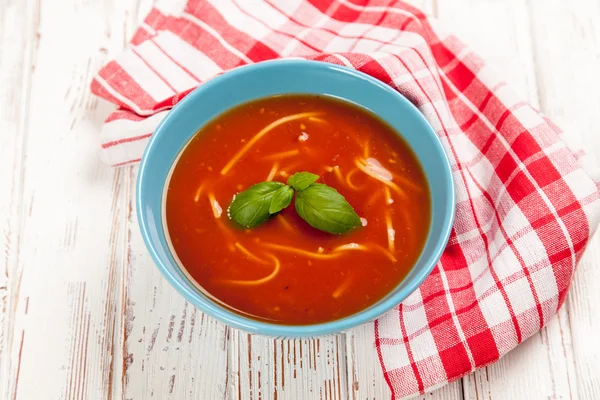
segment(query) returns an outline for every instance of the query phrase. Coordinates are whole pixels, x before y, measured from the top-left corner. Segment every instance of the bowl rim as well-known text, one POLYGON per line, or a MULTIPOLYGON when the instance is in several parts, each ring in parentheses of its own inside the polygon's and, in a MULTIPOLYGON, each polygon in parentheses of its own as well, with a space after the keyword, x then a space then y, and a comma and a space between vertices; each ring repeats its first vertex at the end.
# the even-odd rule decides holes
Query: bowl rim
MULTIPOLYGON (((450 161, 440 139, 422 113, 402 94, 388 85, 369 75, 351 68, 325 62, 300 59, 276 59, 237 67, 214 77, 193 90, 174 106, 156 128, 146 147, 140 163, 136 185, 136 209, 139 227, 145 244, 156 266, 171 285, 188 301, 208 315, 230 326, 251 333, 279 337, 313 337, 342 332, 376 319, 409 297, 431 273, 439 261, 449 239, 455 216, 456 196, 450 161), (203 94, 206 90, 222 81, 235 78, 250 72, 276 67, 284 68, 298 65, 308 68, 323 68, 337 71, 364 80, 394 95, 406 108, 413 118, 420 119, 440 150, 441 161, 445 168, 441 172, 450 183, 449 201, 444 205, 448 212, 443 220, 440 238, 429 258, 430 262, 424 265, 403 289, 371 306, 356 313, 333 321, 307 325, 290 325, 271 323, 249 318, 228 309, 198 291, 191 282, 186 286, 175 275, 177 269, 182 269, 177 265, 164 265, 150 236, 149 222, 145 217, 144 209, 146 202, 143 195, 146 178, 146 168, 155 151, 155 142, 163 133, 164 126, 170 121, 180 117, 179 109, 203 94)), ((163 229, 160 235, 166 236, 167 232, 163 229)), ((405 281, 403 279, 396 287, 405 281)))

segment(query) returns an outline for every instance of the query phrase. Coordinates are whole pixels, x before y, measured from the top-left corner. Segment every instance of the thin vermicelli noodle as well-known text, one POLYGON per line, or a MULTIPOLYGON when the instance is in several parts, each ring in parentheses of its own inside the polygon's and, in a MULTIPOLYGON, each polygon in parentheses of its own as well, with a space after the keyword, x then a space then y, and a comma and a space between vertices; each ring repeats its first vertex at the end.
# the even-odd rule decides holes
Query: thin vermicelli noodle
POLYGON ((267 183, 268 182, 272 181, 276 174, 279 166, 278 162, 274 163, 266 179, 267 183))
POLYGON ((385 200, 386 204, 389 205, 393 203, 394 201, 391 195, 390 191, 389 186, 385 186, 384 188, 385 200))
POLYGON ((205 185, 205 182, 203 182, 198 188, 195 194, 194 201, 194 202, 198 203, 199 200, 202 193, 202 191, 205 185))
POLYGON ((339 166, 335 165, 337 166, 332 167, 332 171, 333 171, 336 177, 340 183, 345 184, 346 182, 340 170, 339 166))
POLYGON ((323 260, 332 259, 341 256, 341 253, 329 254, 323 254, 316 252, 312 252, 307 250, 299 249, 294 247, 276 244, 274 243, 263 243, 263 246, 267 247, 274 250, 278 250, 284 252, 293 253, 304 256, 308 258, 318 259, 323 260))
POLYGON ((332 297, 336 299, 340 297, 349 287, 353 281, 352 276, 348 276, 338 288, 332 293, 332 297))
POLYGON ((397 185, 393 182, 384 179, 379 175, 365 167, 364 165, 359 162, 361 161, 356 160, 355 165, 362 171, 366 174, 378 180, 382 183, 388 186, 404 198, 407 196, 405 192, 397 185))
POLYGON ((395 237, 396 233, 394 228, 393 225, 389 211, 388 211, 385 218, 387 231, 388 245, 389 251, 393 254, 395 251, 395 237))
POLYGON ((289 164, 284 167, 281 168, 281 171, 286 173, 289 174, 290 174, 296 171, 296 169, 302 164, 300 163, 292 163, 294 164, 289 164))
POLYGON ((280 270, 281 265, 279 259, 271 254, 266 255, 272 258, 275 264, 273 271, 266 277, 254 280, 226 280, 221 282, 233 285, 248 286, 252 286, 261 285, 266 283, 272 280, 276 277, 280 270))
POLYGON ((222 214, 222 209, 220 205, 216 199, 213 193, 209 193, 208 196, 209 201, 215 218, 220 218, 222 214))
POLYGON ((366 206, 369 207, 373 206, 382 194, 383 188, 382 191, 374 191, 372 195, 368 198, 366 202, 366 206))
POLYGON ((291 150, 272 154, 264 157, 263 159, 269 161, 276 161, 281 160, 287 158, 293 157, 299 154, 300 151, 297 149, 293 149, 295 150, 291 150))
POLYGON ((334 252, 339 251, 357 250, 366 251, 375 251, 380 253, 384 255, 388 258, 393 262, 397 261, 392 252, 377 244, 371 243, 364 245, 353 243, 342 245, 337 247, 333 249, 334 252))
POLYGON ((320 115, 320 113, 310 112, 300 113, 281 118, 273 122, 264 128, 260 131, 246 143, 238 153, 226 164, 221 171, 221 175, 226 175, 233 167, 239 160, 242 157, 252 148, 255 143, 272 130, 285 123, 304 118, 320 115))
POLYGON ((413 191, 420 192, 422 191, 422 188, 416 185, 409 180, 402 177, 398 175, 392 173, 387 169, 383 167, 379 161, 373 158, 367 158, 363 160, 358 160, 361 162, 369 169, 383 179, 390 181, 394 180, 398 181, 405 187, 413 191))
POLYGON ((314 122, 318 122, 324 124, 328 124, 326 120, 316 117, 312 116, 307 118, 309 119, 307 120, 314 122))
POLYGON ((346 176, 345 181, 346 183, 351 189, 359 191, 365 188, 366 184, 364 184, 360 186, 355 185, 352 181, 352 177, 357 173, 359 172, 359 169, 355 168, 350 171, 346 176))
POLYGON ((276 218, 283 226, 288 232, 293 232, 293 228, 290 223, 286 220, 284 216, 280 214, 276 218))
POLYGON ((248 259, 249 259, 262 264, 268 264, 268 262, 258 257, 245 248, 245 247, 238 242, 237 241, 234 245, 234 246, 248 257, 248 259))

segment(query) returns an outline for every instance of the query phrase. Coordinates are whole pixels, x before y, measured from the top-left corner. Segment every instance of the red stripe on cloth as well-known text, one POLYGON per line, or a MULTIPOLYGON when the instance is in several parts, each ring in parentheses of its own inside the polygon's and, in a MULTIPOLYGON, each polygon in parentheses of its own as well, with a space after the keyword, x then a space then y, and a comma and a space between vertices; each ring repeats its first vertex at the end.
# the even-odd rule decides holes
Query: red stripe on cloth
MULTIPOLYGON (((474 361, 478 367, 480 366, 487 365, 492 362, 497 361, 500 357, 497 345, 491 330, 489 328, 485 330, 467 338, 467 343, 473 355, 474 361)), ((454 375, 455 378, 459 378, 470 371, 463 371, 462 375, 459 373, 454 375)), ((483 318, 483 315, 477 316, 483 318)))
POLYGON ((124 119, 132 121, 141 121, 146 119, 146 117, 141 116, 134 113, 129 110, 125 110, 121 109, 114 112, 105 120, 105 123, 111 122, 116 120, 120 120, 124 119))
POLYGON ((506 109, 496 124, 495 128, 499 131, 502 129, 502 125, 503 125, 505 121, 511 117, 514 118, 514 114, 513 114, 515 110, 523 106, 527 105, 527 103, 523 101, 524 102, 519 102, 515 104, 508 109, 506 109))
POLYGON ((377 352, 379 362, 386 382, 391 391, 391 400, 395 400, 396 398, 394 387, 391 382, 383 359, 381 347, 381 342, 379 332, 379 321, 375 319, 374 323, 375 345, 377 352))
POLYGON ((90 89, 93 94, 110 102, 120 107, 125 107, 124 103, 123 103, 109 92, 104 85, 100 84, 97 79, 94 78, 90 85, 90 89))
MULTIPOLYGON (((272 28, 265 22, 256 17, 249 13, 245 10, 234 0, 232 0, 232 4, 236 6, 239 11, 248 17, 253 19, 264 27, 272 30, 272 32, 282 35, 286 37, 291 40, 296 40, 312 50, 316 52, 323 50, 313 46, 309 43, 302 39, 283 31, 279 29, 272 28)), ((260 42, 257 42, 262 46, 264 46, 270 50, 274 52, 271 48, 267 46, 260 42)), ((277 57, 277 54, 273 55, 268 58, 273 58, 277 57)), ((257 49, 258 52, 262 52, 263 50, 257 49)), ((254 46, 252 51, 254 53, 254 46)))
POLYGON ((424 394, 424 387, 422 378, 419 370, 414 358, 410 344, 407 338, 407 333, 403 315, 403 304, 401 303, 398 308, 399 319, 399 323, 406 351, 408 356, 409 362, 413 372, 415 378, 417 382, 419 393, 424 394))
MULTIPOLYGON (((458 341, 455 345, 439 351, 439 356, 442 362, 448 381, 451 382, 459 378, 472 371, 472 367, 469 367, 470 361, 467 353, 466 346, 463 342, 458 341)), ((450 324, 446 324, 445 327, 454 326, 450 324)))
MULTIPOLYGON (((450 71, 446 75, 453 84, 460 92, 464 92, 468 87, 475 79, 475 75, 464 63, 460 62, 450 71)), ((489 89, 487 88, 484 90, 488 91, 489 89)))
POLYGON ((128 164, 131 164, 136 163, 141 161, 141 158, 135 158, 137 159, 132 159, 122 162, 117 163, 112 165, 113 167, 117 167, 124 166, 128 164))
POLYGON ((162 46, 157 43, 157 41, 152 38, 153 39, 150 39, 152 42, 160 51, 163 54, 171 61, 176 65, 188 75, 199 83, 203 80, 197 76, 192 72, 172 57, 162 46))
MULTIPOLYGON (((447 296, 442 296, 422 302, 428 306, 424 308, 428 323, 427 325, 433 338, 440 358, 444 366, 446 379, 450 379, 469 371, 473 368, 469 359, 467 351, 458 331, 458 327, 454 323, 453 316, 453 312, 447 296), (447 343, 456 343, 448 349, 447 343)), ((441 268, 437 268, 428 278, 431 284, 421 288, 422 297, 429 297, 429 292, 439 287, 444 287, 442 276, 441 268)), ((469 309, 478 305, 474 296, 472 296, 472 303, 469 309)), ((468 311, 466 310, 455 310, 454 315, 468 311)))
POLYGON ((138 45, 152 38, 154 35, 143 27, 139 27, 136 31, 131 41, 132 46, 133 45, 138 45))
MULTIPOLYGON (((327 14, 327 12, 333 3, 335 3, 335 0, 307 0, 307 3, 310 4, 316 9, 322 13, 320 14, 326 15, 331 18, 333 18, 333 16, 327 14)), ((272 3, 274 3, 274 1, 270 0, 266 0, 272 3)))
POLYGON ((261 42, 255 39, 243 32, 232 27, 214 7, 209 2, 201 0, 189 0, 186 6, 186 11, 213 28, 222 38, 231 37, 235 37, 235 48, 246 55, 252 62, 257 62, 277 58, 278 54, 261 42))
POLYGON ((182 38, 186 42, 204 54, 223 70, 230 69, 245 64, 245 61, 225 47, 215 37, 193 22, 182 18, 170 18, 165 24, 163 28, 182 38))
POLYGON ((104 68, 100 70, 98 75, 104 80, 112 91, 120 94, 121 97, 117 98, 101 82, 94 80, 92 84, 92 92, 100 97, 112 102, 123 108, 131 109, 135 106, 142 110, 149 111, 156 110, 156 101, 145 92, 121 67, 117 62, 111 60, 104 68))
MULTIPOLYGON (((476 114, 472 114, 472 115, 464 124, 459 127, 463 131, 467 131, 478 119, 477 115, 476 114)), ((480 111, 483 111, 490 100, 493 96, 493 91, 489 91, 485 97, 479 108, 480 111)))
POLYGON ((453 52, 441 42, 439 42, 434 44, 430 45, 430 49, 439 67, 443 69, 448 65, 456 60, 456 56, 454 52, 453 52))
POLYGON ((170 84, 168 80, 164 77, 156 70, 151 63, 150 63, 145 59, 143 57, 133 46, 131 49, 132 53, 136 55, 158 78, 175 93, 179 92, 170 84))
MULTIPOLYGON (((385 83, 389 85, 393 83, 391 77, 388 72, 379 62, 375 60, 370 56, 364 54, 363 58, 362 63, 359 64, 358 70, 362 72, 372 76, 385 83)), ((353 59, 352 55, 349 59, 353 59)))
POLYGON ((139 136, 130 137, 112 141, 106 142, 101 145, 102 149, 106 149, 120 144, 133 142, 137 141, 151 137, 152 133, 148 133, 148 134, 139 135, 139 136))
POLYGON ((156 31, 162 29, 163 25, 167 23, 168 19, 173 17, 168 17, 161 12, 157 8, 153 8, 149 13, 144 20, 145 23, 156 31))

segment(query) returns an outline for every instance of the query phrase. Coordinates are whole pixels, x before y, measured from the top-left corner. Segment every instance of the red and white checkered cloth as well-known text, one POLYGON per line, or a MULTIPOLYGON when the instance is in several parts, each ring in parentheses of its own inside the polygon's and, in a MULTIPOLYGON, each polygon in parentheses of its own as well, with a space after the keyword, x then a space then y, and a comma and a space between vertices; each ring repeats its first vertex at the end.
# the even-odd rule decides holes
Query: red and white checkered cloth
POLYGON ((588 164, 585 153, 571 144, 571 139, 515 93, 475 54, 454 36, 441 32, 422 12, 398 0, 192 0, 168 2, 168 7, 160 4, 150 12, 136 33, 128 50, 102 68, 91 85, 94 93, 120 106, 108 119, 102 131, 102 158, 114 167, 138 161, 154 128, 175 103, 198 85, 220 72, 245 64, 281 57, 300 57, 349 66, 373 76, 397 89, 418 107, 434 127, 450 156, 457 192, 456 222, 447 247, 433 274, 408 299, 374 323, 375 341, 373 351, 377 352, 385 378, 395 398, 408 397, 437 388, 499 358, 544 326, 564 301, 576 266, 599 221, 599 174, 588 164))

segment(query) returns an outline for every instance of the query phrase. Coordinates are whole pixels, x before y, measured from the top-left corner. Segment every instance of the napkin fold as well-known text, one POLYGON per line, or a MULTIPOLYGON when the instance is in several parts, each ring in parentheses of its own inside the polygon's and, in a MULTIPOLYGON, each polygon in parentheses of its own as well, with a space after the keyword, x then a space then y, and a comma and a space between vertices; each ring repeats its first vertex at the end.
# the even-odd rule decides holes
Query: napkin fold
POLYGON ((103 160, 114 166, 138 162, 153 131, 169 109, 194 88, 223 71, 246 64, 282 57, 298 57, 348 66, 373 76, 401 92, 425 115, 441 139, 451 160, 457 195, 456 219, 449 242, 437 267, 415 293, 391 311, 372 323, 375 335, 374 349, 394 399, 408 397, 432 390, 496 360, 543 327, 554 316, 565 299, 575 268, 599 221, 600 177, 582 149, 572 145, 574 136, 562 132, 554 124, 518 96, 478 56, 451 34, 445 33, 421 11, 400 1, 374 0, 275 0, 257 1, 235 0, 178 0, 159 3, 147 16, 124 53, 101 69, 91 84, 93 93, 119 106, 106 122, 101 133, 103 160))

